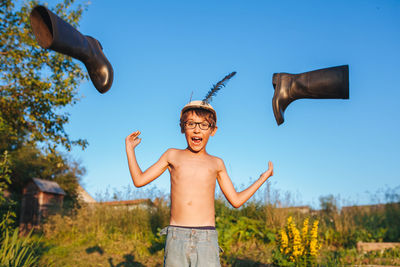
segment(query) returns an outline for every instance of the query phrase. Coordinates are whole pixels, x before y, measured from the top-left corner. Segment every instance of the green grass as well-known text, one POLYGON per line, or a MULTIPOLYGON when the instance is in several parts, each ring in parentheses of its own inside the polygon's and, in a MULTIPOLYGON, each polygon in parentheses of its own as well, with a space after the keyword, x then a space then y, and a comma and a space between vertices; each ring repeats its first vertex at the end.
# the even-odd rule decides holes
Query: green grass
MULTIPOLYGON (((308 216, 311 220, 318 219, 320 223, 319 232, 321 251, 315 262, 321 266, 356 265, 374 264, 379 265, 400 265, 400 249, 394 249, 378 252, 360 253, 355 250, 357 241, 369 242, 373 241, 400 242, 400 198, 391 196, 392 202, 377 208, 356 208, 343 212, 339 212, 332 197, 323 198, 323 209, 305 214, 292 209, 280 209, 277 202, 266 205, 256 201, 250 202, 240 209, 233 209, 221 196, 215 200, 216 216, 216 226, 219 233, 219 243, 224 251, 221 255, 222 266, 270 266, 277 258, 277 233, 285 224, 289 215, 297 222, 302 222, 308 216)), ((82 266, 162 266, 163 260, 165 236, 159 236, 159 230, 169 224, 169 206, 166 200, 160 199, 153 208, 114 207, 105 205, 84 206, 74 210, 67 215, 55 215, 49 218, 33 236, 19 237, 18 232, 9 232, 0 239, 0 266, 82 266)), ((288 266, 296 266, 296 264, 287 262, 288 266)))
MULTIPOLYGON (((399 250, 363 254, 356 251, 355 247, 356 241, 386 240, 386 233, 392 231, 389 227, 400 227, 400 220, 393 225, 394 220, 391 216, 398 216, 400 209, 391 204, 389 212, 385 209, 366 211, 358 210, 352 213, 342 214, 336 211, 322 211, 309 214, 303 214, 292 211, 279 209, 272 205, 265 206, 257 202, 250 202, 242 209, 234 209, 221 199, 216 199, 216 221, 219 234, 219 242, 224 251, 221 255, 222 266, 266 266, 273 262, 273 252, 276 247, 276 234, 289 215, 293 216, 296 221, 302 221, 306 217, 317 218, 321 222, 319 234, 322 246, 321 253, 317 259, 317 263, 324 266, 367 264, 383 264, 400 265, 398 258, 400 254, 399 250), (367 218, 376 218, 371 221, 367 218), (382 231, 382 222, 385 227, 382 231)), ((155 208, 147 209, 121 207, 117 208, 101 205, 84 207, 76 211, 74 215, 66 216, 57 215, 50 218, 43 228, 43 241, 46 245, 40 260, 41 266, 162 266, 163 260, 164 237, 158 235, 159 230, 169 223, 169 208, 165 201, 161 201, 155 208)))
POLYGON ((157 235, 157 229, 168 223, 168 217, 163 214, 159 207, 149 210, 137 208, 129 210, 126 206, 117 208, 101 205, 100 206, 80 208, 74 216, 65 216, 57 215, 50 218, 43 228, 43 233, 48 245, 50 249, 41 257, 41 262, 45 263, 51 261, 53 262, 54 266, 162 266, 163 256, 162 245, 164 240, 157 235))

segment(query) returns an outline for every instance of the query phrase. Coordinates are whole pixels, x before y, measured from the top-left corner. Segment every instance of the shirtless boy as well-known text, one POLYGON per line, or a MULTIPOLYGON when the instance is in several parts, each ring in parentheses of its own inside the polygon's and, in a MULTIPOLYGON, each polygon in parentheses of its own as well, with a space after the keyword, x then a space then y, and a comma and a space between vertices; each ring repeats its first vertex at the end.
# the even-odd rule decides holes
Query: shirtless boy
POLYGON ((181 114, 181 131, 185 134, 187 149, 168 149, 156 163, 143 172, 138 165, 135 155, 135 148, 141 142, 139 130, 131 134, 126 139, 126 150, 130 172, 135 186, 140 187, 149 183, 161 175, 167 168, 170 172, 171 188, 171 203, 170 226, 164 229, 167 234, 164 261, 164 266, 175 266, 179 267, 186 266, 220 266, 219 256, 218 237, 215 227, 215 216, 214 201, 216 181, 217 179, 222 192, 233 207, 237 208, 244 204, 269 177, 273 175, 273 165, 269 161, 269 168, 248 188, 240 192, 236 191, 227 173, 223 160, 207 153, 206 146, 210 136, 214 136, 217 130, 216 121, 216 112, 210 105, 201 101, 192 101, 183 108, 181 114))

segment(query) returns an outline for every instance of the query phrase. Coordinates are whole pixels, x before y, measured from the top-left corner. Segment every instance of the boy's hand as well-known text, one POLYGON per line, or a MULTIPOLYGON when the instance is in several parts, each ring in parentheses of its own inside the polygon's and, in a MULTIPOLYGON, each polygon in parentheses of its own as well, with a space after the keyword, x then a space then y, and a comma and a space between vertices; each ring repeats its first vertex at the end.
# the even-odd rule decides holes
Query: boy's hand
POLYGON ((273 165, 271 161, 269 161, 268 165, 269 167, 267 171, 262 174, 261 173, 261 177, 269 178, 269 177, 273 176, 273 165))
POLYGON ((141 142, 141 138, 137 137, 140 135, 140 131, 135 131, 126 137, 125 142, 127 147, 131 147, 131 148, 135 149, 136 146, 141 142))

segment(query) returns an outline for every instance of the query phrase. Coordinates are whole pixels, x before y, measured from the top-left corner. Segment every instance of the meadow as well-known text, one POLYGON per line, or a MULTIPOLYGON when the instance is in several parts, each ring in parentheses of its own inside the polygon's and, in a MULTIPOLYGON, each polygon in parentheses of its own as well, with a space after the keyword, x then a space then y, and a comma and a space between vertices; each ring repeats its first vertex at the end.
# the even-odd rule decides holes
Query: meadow
MULTIPOLYGON (((388 192, 386 204, 367 206, 357 206, 339 209, 335 198, 331 196, 321 197, 321 209, 316 210, 301 208, 282 207, 282 201, 269 202, 253 200, 240 209, 233 209, 221 195, 215 201, 216 213, 216 226, 219 233, 219 242, 222 249, 221 258, 222 266, 291 266, 386 265, 400 265, 400 249, 392 249, 366 253, 357 251, 356 246, 358 241, 369 242, 400 242, 400 199, 398 194, 388 192)), ((153 199, 154 205, 149 207, 111 206, 102 204, 84 205, 70 211, 50 217, 40 230, 33 234, 29 239, 38 266, 162 266, 165 236, 160 236, 159 231, 169 223, 169 203, 167 197, 153 199)))

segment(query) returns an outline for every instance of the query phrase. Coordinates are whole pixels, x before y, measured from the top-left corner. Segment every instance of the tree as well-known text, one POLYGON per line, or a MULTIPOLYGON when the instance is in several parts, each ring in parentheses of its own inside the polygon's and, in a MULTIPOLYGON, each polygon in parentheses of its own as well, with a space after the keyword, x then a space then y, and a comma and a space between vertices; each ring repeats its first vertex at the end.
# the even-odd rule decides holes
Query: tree
MULTIPOLYGON (((28 180, 35 177, 55 181, 66 191, 65 204, 72 206, 76 201, 76 189, 79 179, 84 173, 84 168, 80 167, 78 163, 71 160, 58 152, 59 148, 64 148, 69 151, 74 145, 83 149, 88 145, 85 139, 71 140, 64 127, 69 119, 69 114, 65 112, 65 107, 75 105, 79 99, 77 90, 81 82, 88 78, 78 62, 68 56, 41 48, 35 40, 31 28, 29 18, 30 11, 38 2, 30 0, 0 0, 0 65, 1 69, 0 82, 0 155, 8 155, 7 173, 2 176, 2 183, 9 176, 10 185, 3 183, 0 194, 7 185, 13 199, 19 199, 23 188, 28 180)), ((50 9, 76 28, 85 6, 75 4, 73 0, 65 0, 50 9)))
MULTIPOLYGON (((8 188, 8 186, 11 182, 9 174, 10 170, 9 168, 10 164, 8 154, 6 150, 3 155, 0 155, 0 233, 4 233, 6 230, 10 230, 12 225, 15 223, 16 214, 14 210, 15 203, 6 197, 6 193, 8 188)), ((4 234, 0 234, 0 242, 2 239, 4 234)))
MULTIPOLYGON (((71 140, 63 127, 68 121, 68 114, 62 111, 66 106, 73 105, 79 100, 77 89, 82 80, 88 77, 78 63, 72 60, 72 58, 52 51, 42 49, 34 39, 29 20, 29 13, 37 3, 32 1, 22 3, 16 2, 21 7, 17 8, 13 0, 0 0, 0 64, 2 73, 0 79, 0 152, 7 150, 15 150, 27 143, 34 144, 45 144, 52 150, 61 145, 69 151, 73 145, 78 145, 83 149, 88 145, 85 139, 71 140)), ((73 10, 73 0, 65 0, 51 9, 67 22, 76 27, 84 9, 80 4, 73 10)))

